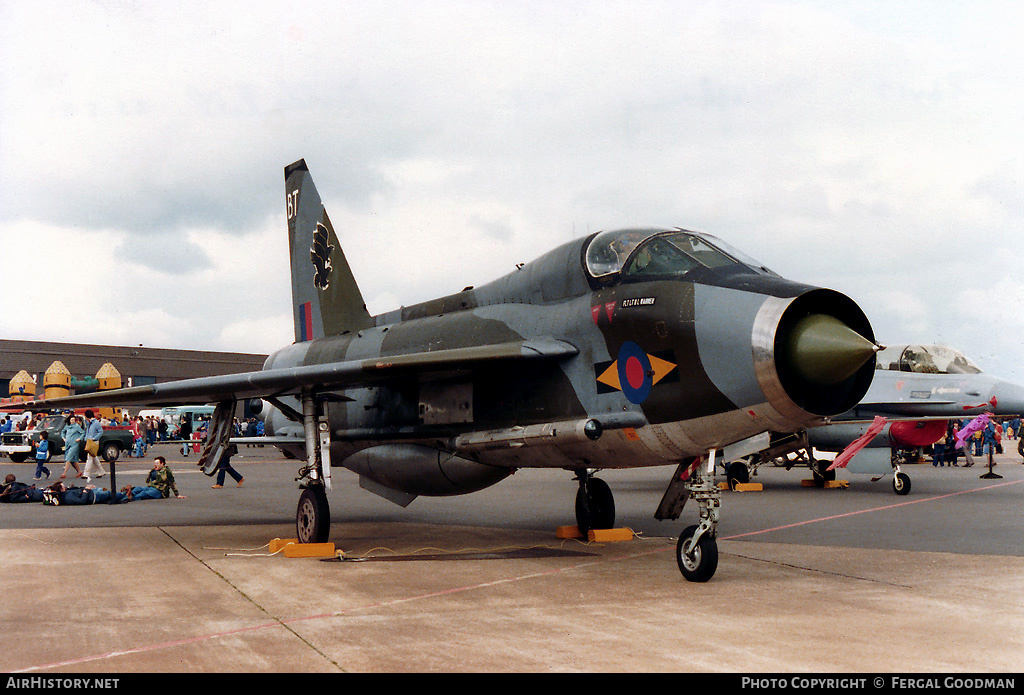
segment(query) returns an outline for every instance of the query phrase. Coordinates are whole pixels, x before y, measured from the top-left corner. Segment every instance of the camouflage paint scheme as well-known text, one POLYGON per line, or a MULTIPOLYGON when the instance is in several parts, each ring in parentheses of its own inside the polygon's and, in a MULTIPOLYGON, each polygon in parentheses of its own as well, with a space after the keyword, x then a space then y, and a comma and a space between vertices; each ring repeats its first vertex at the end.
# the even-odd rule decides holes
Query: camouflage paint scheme
MULTIPOLYGON (((753 336, 756 328, 773 333, 774 324, 758 325, 767 304, 779 309, 803 302, 799 310, 833 312, 871 340, 870 326, 856 306, 841 294, 787 281, 737 253, 729 267, 698 270, 681 277, 623 282, 618 274, 596 277, 588 272, 586 255, 597 234, 569 242, 487 285, 373 317, 369 316, 334 229, 302 161, 285 169, 297 342, 268 358, 265 370, 376 359, 419 353, 446 355, 435 368, 423 364, 403 375, 347 385, 342 394, 350 400, 331 403, 332 459, 365 475, 419 494, 443 494, 464 491, 423 488, 417 481, 427 474, 401 456, 386 476, 352 458, 355 453, 391 442, 422 446, 479 465, 479 482, 491 482, 516 467, 609 468, 670 464, 767 430, 793 431, 855 404, 870 381, 870 364, 817 400, 776 384, 775 398, 766 396, 758 373, 753 336), (457 440, 461 434, 551 423, 574 423, 588 419, 601 423, 603 435, 535 446, 525 444, 462 451, 457 440), (552 346, 550 353, 456 364, 460 351, 532 343, 552 346), (327 290, 315 287, 314 276, 328 263, 331 277, 327 290), (327 230, 328 244, 314 241, 315 230, 327 230), (329 249, 329 258, 315 252, 311 248, 329 249)), ((299 426, 277 409, 267 417, 272 433, 295 431, 299 426)), ((674 230, 624 230, 623 235, 642 240, 674 230)), ((298 401, 287 402, 298 413, 298 401)))
MULTIPOLYGON (((328 404, 332 460, 371 478, 375 472, 353 457, 358 452, 387 444, 402 445, 390 471, 379 480, 417 494, 459 494, 498 481, 516 467, 559 467, 574 470, 673 464, 765 431, 790 432, 812 426, 853 407, 869 388, 874 365, 873 352, 853 374, 832 384, 818 384, 793 373, 796 359, 783 356, 785 333, 795 321, 810 314, 828 314, 873 343, 870 324, 856 305, 841 293, 788 281, 709 235, 697 235, 730 260, 724 267, 701 267, 679 276, 631 277, 624 271, 596 275, 588 271, 587 255, 600 233, 566 243, 487 285, 371 317, 304 161, 286 167, 286 196, 296 342, 270 355, 262 371, 127 388, 101 395, 122 405, 155 405, 265 398, 278 405, 265 414, 268 432, 282 446, 303 457, 300 393, 311 393, 328 404), (458 462, 464 470, 449 481, 417 460, 412 445, 458 462), (517 442, 508 429, 548 425, 561 433, 517 442), (503 444, 460 443, 459 436, 504 430, 503 444), (602 435, 593 440, 581 431, 587 420, 599 422, 602 435)), ((650 238, 682 230, 644 229, 601 233, 634 241, 634 251, 650 238)), ((65 398, 60 405, 95 405, 97 400, 88 395, 65 398)))
POLYGON ((300 472, 307 484, 296 515, 300 540, 326 539, 330 516, 326 497, 332 464, 358 472, 364 488, 405 506, 418 495, 457 495, 495 484, 519 467, 557 467, 574 471, 581 484, 576 509, 581 528, 607 528, 614 515, 611 491, 591 474, 594 469, 677 464, 657 517, 678 518, 683 482, 701 508, 701 524, 681 534, 677 559, 686 578, 706 582, 718 564, 714 540, 719 490, 694 462, 721 447, 766 433, 800 431, 853 408, 870 387, 877 349, 869 322, 854 302, 841 293, 788 281, 712 236, 678 229, 607 230, 562 245, 487 285, 371 317, 304 160, 285 168, 285 187, 296 342, 270 355, 262 371, 148 385, 36 403, 33 407, 218 403, 210 436, 200 462, 211 476, 229 445, 231 417, 239 399, 262 399, 269 441, 307 462, 300 472))

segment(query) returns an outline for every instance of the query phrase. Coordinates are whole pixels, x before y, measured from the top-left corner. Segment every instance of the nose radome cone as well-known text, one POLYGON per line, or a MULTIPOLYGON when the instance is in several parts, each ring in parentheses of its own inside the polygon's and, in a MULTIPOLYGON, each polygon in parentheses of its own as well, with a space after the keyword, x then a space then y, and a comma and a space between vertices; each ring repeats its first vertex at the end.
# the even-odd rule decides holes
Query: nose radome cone
POLYGON ((1024 387, 1014 383, 1000 380, 996 382, 992 390, 993 398, 993 412, 998 415, 1024 415, 1024 387))
POLYGON ((786 352, 792 368, 805 379, 811 382, 824 385, 835 385, 849 378, 872 357, 877 350, 876 345, 833 316, 822 314, 811 314, 800 320, 787 337, 786 352))

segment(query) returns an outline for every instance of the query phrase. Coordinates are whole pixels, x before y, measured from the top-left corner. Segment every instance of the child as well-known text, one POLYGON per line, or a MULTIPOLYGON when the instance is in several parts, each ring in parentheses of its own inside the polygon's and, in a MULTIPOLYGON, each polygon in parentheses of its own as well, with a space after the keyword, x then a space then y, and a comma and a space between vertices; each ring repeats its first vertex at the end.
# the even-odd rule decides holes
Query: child
POLYGON ((36 458, 37 466, 35 476, 35 480, 40 480, 44 471, 48 480, 50 476, 50 471, 45 465, 48 458, 49 447, 48 436, 48 432, 44 431, 40 434, 40 439, 36 447, 36 458))

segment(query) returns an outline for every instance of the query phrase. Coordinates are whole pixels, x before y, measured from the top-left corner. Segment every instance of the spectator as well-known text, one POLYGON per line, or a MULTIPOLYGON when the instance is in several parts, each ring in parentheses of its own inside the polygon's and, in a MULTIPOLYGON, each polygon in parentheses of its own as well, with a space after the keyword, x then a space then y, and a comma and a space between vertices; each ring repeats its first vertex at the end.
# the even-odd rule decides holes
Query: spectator
POLYGON ((64 473, 59 477, 63 479, 67 477, 69 467, 73 466, 77 474, 77 478, 83 477, 83 474, 77 463, 79 459, 81 445, 85 432, 79 422, 78 416, 71 415, 62 431, 61 435, 65 443, 64 457, 65 461, 64 473))
POLYGON ((163 456, 156 456, 154 459, 154 465, 147 478, 147 485, 160 491, 162 497, 168 497, 172 494, 179 499, 187 499, 184 495, 179 494, 175 482, 174 477, 163 456))
POLYGON ((36 450, 35 457, 37 465, 36 469, 35 478, 37 481, 42 479, 42 474, 44 471, 48 480, 50 477, 50 471, 45 465, 50 456, 49 449, 48 432, 44 430, 40 433, 40 438, 36 445, 36 450))
POLYGON ((103 428, 100 422, 95 416, 92 410, 86 410, 85 415, 87 423, 86 427, 84 448, 88 458, 85 467, 85 475, 86 479, 91 481, 94 472, 99 471, 95 477, 100 478, 104 476, 105 472, 98 460, 99 446, 99 441, 103 433, 103 428))
POLYGON ((244 479, 231 465, 230 460, 233 455, 237 454, 238 450, 236 444, 230 444, 222 456, 218 464, 218 474, 216 483, 211 487, 217 489, 222 488, 225 478, 225 474, 229 475, 237 482, 237 487, 241 487, 244 483, 244 479))

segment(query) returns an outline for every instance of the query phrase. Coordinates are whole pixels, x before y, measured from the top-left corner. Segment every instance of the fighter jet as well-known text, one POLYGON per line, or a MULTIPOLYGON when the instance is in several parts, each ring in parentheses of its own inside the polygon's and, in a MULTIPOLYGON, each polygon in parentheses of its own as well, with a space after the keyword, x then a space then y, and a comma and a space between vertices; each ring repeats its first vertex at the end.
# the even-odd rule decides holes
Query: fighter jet
POLYGON ((776 435, 771 447, 746 461, 724 462, 729 479, 734 482, 746 482, 759 465, 770 462, 789 466, 808 465, 818 485, 835 478, 835 470, 829 470, 831 460, 815 458, 814 451, 841 452, 865 433, 878 415, 887 419, 885 425, 863 450, 853 456, 846 469, 852 473, 873 475, 877 480, 889 473, 893 474, 893 491, 900 495, 909 494, 912 480, 901 468, 903 452, 933 445, 946 435, 948 420, 972 418, 984 412, 996 416, 1016 416, 1024 414, 1024 387, 986 374, 962 352, 943 345, 900 345, 888 345, 877 354, 875 378, 863 400, 849 411, 832 418, 828 424, 811 428, 796 435, 776 435))
POLYGON ((268 439, 304 461, 299 473, 303 488, 295 516, 300 541, 321 542, 329 536, 332 465, 355 471, 364 488, 404 507, 418 496, 460 495, 494 485, 519 468, 565 468, 579 481, 574 510, 581 531, 614 526, 614 498, 607 484, 593 474, 600 469, 676 465, 655 517, 677 520, 688 498, 698 504, 700 523, 686 528, 677 542, 677 566, 689 581, 708 581, 718 567, 716 536, 721 492, 714 481, 715 450, 763 432, 798 432, 853 408, 869 390, 878 349, 867 317, 851 299, 836 291, 790 282, 711 235, 674 228, 608 230, 569 242, 485 285, 371 317, 304 159, 285 167, 285 207, 289 237, 295 341, 269 356, 262 371, 146 385, 40 403, 35 406, 158 405, 201 402, 218 403, 201 463, 211 476, 230 441, 232 416, 240 399, 262 402, 268 439))

